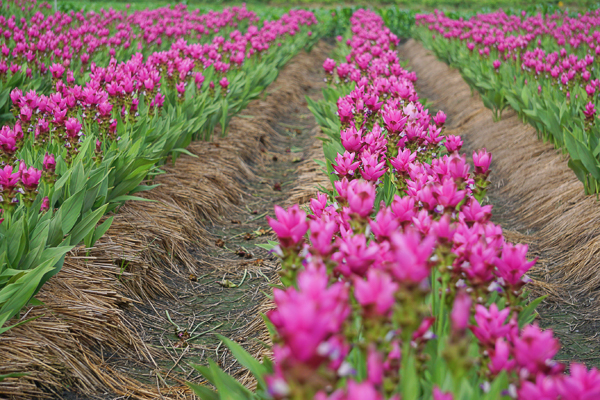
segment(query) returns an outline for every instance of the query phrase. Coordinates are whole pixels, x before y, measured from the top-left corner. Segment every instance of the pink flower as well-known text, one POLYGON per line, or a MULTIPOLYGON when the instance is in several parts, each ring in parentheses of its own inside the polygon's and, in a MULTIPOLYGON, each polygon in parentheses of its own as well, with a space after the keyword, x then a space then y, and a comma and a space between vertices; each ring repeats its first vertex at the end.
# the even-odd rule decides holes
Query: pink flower
POLYGON ((49 199, 47 196, 43 198, 40 209, 40 212, 45 212, 49 210, 49 199))
POLYGON ((352 181, 349 185, 347 194, 349 207, 351 212, 354 213, 363 218, 368 217, 372 212, 376 195, 375 187, 371 183, 363 181, 352 181))
POLYGON ((436 199, 438 204, 445 208, 449 208, 454 209, 464 198, 466 194, 466 190, 458 190, 454 181, 449 178, 445 178, 442 185, 435 186, 433 195, 436 199))
POLYGON ((450 135, 446 137, 446 141, 444 144, 449 153, 460 151, 461 148, 463 144, 463 142, 459 136, 450 135))
POLYGON ((297 206, 299 205, 295 205, 286 210, 279 206, 275 206, 275 211, 276 219, 267 216, 267 220, 272 229, 277 235, 280 242, 281 246, 285 248, 294 247, 301 241, 308 228, 308 224, 306 220, 306 213, 297 206))
POLYGON ((49 67, 49 71, 51 72, 53 78, 56 79, 60 79, 64 73, 65 72, 65 68, 62 64, 54 63, 49 67))
POLYGON ((497 72, 498 70, 499 69, 501 65, 501 61, 498 59, 496 59, 493 63, 493 67, 497 72))
POLYGON ((373 154, 365 157, 361 157, 362 165, 361 176, 366 180, 371 182, 375 182, 382 176, 386 173, 387 169, 385 166, 386 164, 385 159, 378 163, 378 154, 373 154))
POLYGON ((381 207, 375 219, 375 220, 368 221, 372 231, 379 242, 382 242, 389 239, 393 233, 397 231, 399 227, 399 223, 397 220, 395 215, 386 207, 381 207))
POLYGON ((341 136, 341 142, 346 151, 355 152, 361 149, 362 145, 362 136, 361 132, 357 131, 355 127, 352 126, 345 130, 342 130, 340 134, 341 136))
POLYGON ((358 234, 353 236, 349 236, 344 238, 338 238, 337 242, 339 251, 333 254, 332 259, 338 263, 336 270, 346 276, 356 275, 361 277, 364 276, 377 257, 380 250, 378 245, 374 241, 368 244, 364 234, 358 234))
POLYGON ((464 331, 467 327, 470 318, 471 312, 471 307, 472 303, 471 298, 466 292, 460 291, 455 298, 453 307, 450 316, 452 323, 452 329, 456 332, 460 332, 464 331))
POLYGON ((511 354, 509 346, 505 339, 499 337, 496 341, 495 347, 493 351, 491 351, 490 358, 490 362, 489 366, 490 370, 493 374, 499 374, 502 370, 509 372, 515 368, 516 362, 515 360, 509 360, 511 354))
POLYGON ((68 137, 73 139, 79 137, 81 131, 82 125, 77 118, 73 117, 71 117, 66 121, 65 126, 68 137))
POLYGON ((417 153, 411 153, 410 149, 406 148, 400 152, 400 148, 398 151, 398 154, 396 158, 390 159, 390 162, 395 169, 399 172, 408 172, 408 166, 416 159, 417 153))
POLYGON ((525 282, 523 280, 524 274, 535 264, 536 260, 528 261, 526 257, 528 249, 528 245, 520 244, 514 245, 510 243, 505 243, 503 248, 501 257, 495 259, 495 264, 498 270, 498 275, 501 277, 510 285, 518 287, 522 286, 525 282))
POLYGON ((485 150, 487 149, 483 149, 478 152, 473 152, 473 161, 475 168, 475 173, 478 174, 483 174, 483 175, 487 174, 492 160, 492 155, 485 150))
MULTIPOLYGON (((273 289, 273 300, 277 307, 268 315, 283 343, 275 349, 275 360, 279 363, 284 363, 291 367, 299 363, 315 368, 328 359, 328 347, 334 350, 328 342, 339 332, 350 311, 346 286, 341 283, 328 284, 329 279, 324 268, 317 268, 313 267, 299 273, 297 283, 298 289, 291 287, 285 290, 273 289)), ((337 356, 344 357, 343 352, 337 356)))
POLYGON ((433 400, 452 400, 454 399, 452 393, 449 392, 447 393, 442 392, 438 387, 434 387, 433 390, 433 400))
POLYGON ((332 74, 336 67, 336 62, 333 60, 329 58, 328 58, 324 61, 323 66, 323 68, 327 74, 332 74))
POLYGON ((552 366, 552 359, 560 349, 560 345, 557 339, 554 338, 551 328, 543 331, 536 325, 529 325, 524 328, 519 336, 513 339, 514 351, 514 356, 519 367, 524 368, 532 375, 542 372, 549 372, 552 366))
POLYGON ((559 398, 559 394, 557 385, 558 379, 553 376, 546 376, 542 374, 538 374, 535 379, 535 383, 528 381, 524 381, 518 392, 518 399, 523 400, 555 400, 559 398))
POLYGON ((45 154, 43 162, 43 169, 51 172, 55 172, 54 171, 56 167, 56 162, 55 158, 53 154, 47 154, 49 153, 45 154))
POLYGON ((373 315, 384 316, 388 315, 395 301, 395 293, 399 288, 398 284, 393 282, 390 276, 383 272, 378 270, 371 269, 367 273, 367 279, 355 278, 354 282, 355 292, 355 296, 358 302, 363 308, 368 315, 373 315))
POLYGON ((332 165, 335 171, 338 175, 342 177, 348 175, 354 175, 354 170, 361 164, 358 162, 354 162, 355 154, 347 151, 342 155, 338 153, 337 157, 336 157, 335 161, 337 165, 332 165))
POLYGON ((407 121, 407 117, 403 117, 402 112, 399 110, 388 109, 383 112, 382 116, 385 123, 387 129, 392 133, 398 132, 402 131, 407 121))
POLYGON ((390 273, 400 282, 415 283, 419 283, 429 276, 430 270, 428 262, 432 252, 435 241, 435 237, 429 236, 422 239, 420 234, 412 230, 402 233, 396 233, 391 237, 392 251, 394 256, 390 266, 390 273))
POLYGON ((583 113, 587 120, 593 120, 595 115, 596 115, 596 111, 594 103, 590 102, 588 102, 584 109, 583 113))
POLYGON ((229 83, 226 77, 224 77, 219 81, 219 85, 224 89, 227 89, 229 85, 229 83))
POLYGON ((314 253, 324 257, 328 256, 331 252, 333 248, 332 241, 334 235, 338 228, 336 223, 332 221, 325 221, 321 219, 316 220, 309 221, 310 232, 311 250, 314 250, 314 253))
POLYGON ((443 111, 439 110, 435 116, 433 118, 434 123, 439 127, 443 126, 445 124, 447 117, 445 113, 443 111))
POLYGON ((564 400, 590 400, 600 398, 600 372, 595 368, 593 368, 588 371, 584 364, 574 363, 570 365, 570 376, 565 376, 562 380, 558 380, 557 383, 558 391, 564 400))
POLYGON ((20 173, 18 170, 13 172, 13 168, 11 165, 7 165, 2 169, 0 169, 0 186, 3 191, 7 192, 11 192, 14 190, 20 179, 20 173))
POLYGON ((39 181, 41 177, 42 171, 38 170, 33 167, 26 168, 25 164, 22 162, 23 169, 20 168, 20 177, 22 184, 26 190, 31 191, 36 190, 39 184, 39 181))
POLYGON ((476 305, 475 308, 476 311, 474 316, 477 326, 470 326, 470 328, 473 333, 481 343, 483 345, 489 347, 495 346, 497 339, 507 337, 509 333, 515 329, 515 321, 507 321, 507 319, 510 314, 510 308, 505 308, 500 311, 494 302, 488 309, 482 305, 476 305))

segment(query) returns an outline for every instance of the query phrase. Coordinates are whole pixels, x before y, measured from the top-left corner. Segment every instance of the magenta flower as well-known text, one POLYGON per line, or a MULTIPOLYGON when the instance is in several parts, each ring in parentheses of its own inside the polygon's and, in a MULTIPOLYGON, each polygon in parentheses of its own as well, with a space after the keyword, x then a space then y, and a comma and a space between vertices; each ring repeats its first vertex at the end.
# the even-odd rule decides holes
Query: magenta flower
POLYGON ((55 155, 46 153, 44 157, 43 163, 43 167, 45 171, 46 170, 53 173, 56 167, 56 161, 54 156, 55 155))
POLYGON ((514 349, 514 355, 518 366, 527 370, 531 375, 535 375, 539 372, 549 372, 553 366, 552 359, 560 349, 560 345, 557 339, 554 338, 551 328, 543 331, 536 325, 529 325, 524 328, 519 336, 513 339, 514 349))
POLYGON ((64 73, 65 72, 65 68, 62 64, 54 63, 49 67, 49 71, 51 72, 53 78, 56 79, 60 79, 64 73))
POLYGON ((497 339, 507 337, 510 333, 516 329, 516 320, 506 321, 511 312, 509 308, 498 310, 497 304, 493 303, 488 309, 482 305, 476 305, 475 308, 476 311, 474 317, 477 324, 476 326, 470 326, 471 330, 484 347, 495 347, 497 339))
POLYGON ((360 217, 364 218, 369 216, 372 212, 376 195, 376 191, 374 186, 371 183, 363 181, 353 181, 349 184, 347 196, 349 207, 351 212, 356 214, 360 217))
POLYGON ((499 374, 502 370, 509 372, 513 370, 516 364, 516 360, 510 359, 511 353, 510 348, 506 340, 502 338, 498 338, 496 341, 495 347, 490 353, 490 362, 489 366, 491 374, 499 374))
POLYGON ((410 164, 416 159, 417 153, 411 153, 410 149, 406 148, 403 150, 398 149, 398 154, 396 158, 390 159, 390 162, 395 169, 399 172, 407 172, 410 164))
POLYGON ((434 123, 439 127, 441 127, 445 124, 447 117, 445 113, 441 110, 439 110, 435 116, 433 118, 434 123))
POLYGON ((228 88, 229 84, 229 82, 226 77, 224 77, 219 81, 219 85, 223 88, 221 89, 226 90, 228 88))
POLYGON ((74 139, 80 136, 81 135, 81 131, 82 125, 78 119, 74 117, 71 117, 66 121, 65 126, 67 134, 69 138, 74 139))
POLYGON ((528 246, 523 244, 514 245, 506 242, 503 248, 501 257, 494 260, 498 271, 498 275, 504 279, 506 283, 512 286, 519 287, 525 283, 523 279, 526 272, 535 264, 536 260, 527 261, 526 255, 527 257, 528 246))
POLYGON ((40 213, 41 211, 42 213, 48 211, 50 206, 49 203, 49 199, 47 196, 43 198, 40 209, 40 213))
POLYGON ((386 127, 389 132, 394 133, 402 131, 405 125, 408 118, 403 116, 402 112, 399 110, 389 109, 385 110, 385 108, 382 116, 385 123, 386 127))
POLYGON ((412 230, 402 233, 396 233, 391 237, 392 251, 394 256, 390 268, 390 272, 399 282, 412 283, 419 283, 429 276, 430 272, 429 261, 435 241, 435 237, 429 236, 422 239, 420 234, 412 230))
POLYGON ((463 144, 463 142, 459 136, 450 135, 446 137, 446 140, 444 144, 449 153, 458 152, 461 148, 463 144))
POLYGON ((382 176, 386 173, 387 169, 385 166, 386 164, 385 159, 378 163, 378 154, 372 154, 365 157, 361 157, 362 165, 361 176, 366 180, 371 182, 375 182, 382 176))
POLYGON ((20 180, 20 173, 18 170, 13 172, 13 168, 11 165, 7 165, 2 169, 0 169, 0 186, 2 191, 10 193, 13 191, 20 180))
POLYGON ((354 175, 354 170, 359 167, 360 163, 358 162, 354 162, 355 154, 347 151, 342 155, 338 153, 337 157, 336 157, 335 161, 337 165, 332 165, 333 168, 338 175, 342 177, 348 175, 354 175))
POLYGON ((464 198, 466 194, 466 190, 458 190, 453 179, 447 178, 443 182, 443 184, 435 186, 433 195, 436 199, 438 204, 441 206, 450 208, 454 209, 464 198))
POLYGON ((586 105, 584 110, 583 113, 586 119, 586 120, 590 121, 593 120, 596 114, 596 111, 594 103, 590 102, 589 101, 586 105))
POLYGON ((364 276, 377 257, 380 250, 378 245, 374 241, 368 244, 364 234, 357 234, 359 235, 350 236, 343 238, 338 238, 337 242, 339 250, 333 254, 332 259, 338 263, 336 270, 348 277, 353 275, 364 276))
POLYGON ((202 88, 202 86, 204 82, 205 78, 200 72, 197 72, 194 77, 195 83, 198 90, 199 92, 202 88))
POLYGON ((433 390, 433 400, 454 400, 452 393, 449 392, 447 393, 442 392, 438 387, 434 387, 433 390))
POLYGON ((351 152, 355 152, 361 149, 362 145, 362 136, 361 132, 357 131, 355 127, 352 126, 347 129, 341 131, 340 136, 341 134, 341 141, 343 146, 347 151, 351 152))
POLYGON ((496 59, 493 63, 493 67, 497 72, 500 67, 502 63, 501 62, 499 59, 496 59))
POLYGON ((332 74, 336 67, 336 62, 333 60, 329 58, 328 58, 324 61, 323 66, 323 68, 327 74, 332 74))
POLYGON ((359 278, 355 278, 354 282, 355 292, 355 297, 367 315, 388 316, 395 301, 395 294, 399 287, 397 283, 393 282, 390 276, 381 271, 372 269, 367 272, 367 276, 366 280, 359 278))
POLYGON ((371 229, 378 241, 382 242, 389 239, 393 233, 399 229, 399 223, 395 215, 389 209, 385 207, 381 207, 375 219, 368 222, 371 228, 371 229))
POLYGON ((21 182, 26 191, 32 191, 36 190, 39 184, 40 178, 41 180, 42 171, 38 170, 33 167, 26 168, 24 163, 22 163, 23 169, 20 169, 20 176, 21 182))
POLYGON ((559 398, 558 383, 558 379, 553 376, 547 376, 543 374, 538 374, 535 379, 535 383, 528 381, 523 381, 522 385, 518 392, 518 399, 523 400, 555 400, 559 398))
POLYGON ((275 206, 275 211, 276 219, 267 216, 267 220, 272 229, 277 235, 282 247, 285 248, 295 247, 303 238, 308 229, 306 213, 300 209, 298 205, 295 205, 286 210, 279 206, 275 206))
POLYGON ((570 376, 565 376, 562 380, 558 380, 557 383, 558 391, 564 400, 577 400, 581 399, 590 400, 600 398, 600 372, 595 368, 593 368, 588 371, 585 365, 577 363, 570 364, 570 376))
POLYGON ((487 174, 492 160, 492 155, 485 150, 487 149, 483 149, 478 152, 473 152, 473 161, 475 168, 475 173, 484 175, 487 174))
POLYGON ((452 329, 456 332, 460 332, 464 331, 467 327, 470 318, 471 312, 471 307, 472 303, 471 298, 466 292, 460 291, 455 298, 453 307, 450 316, 452 323, 452 329))
POLYGON ((309 221, 310 232, 311 250, 315 250, 313 253, 324 257, 328 256, 333 250, 333 245, 332 240, 334 235, 338 229, 338 227, 336 223, 332 221, 327 221, 320 219, 316 220, 309 221))

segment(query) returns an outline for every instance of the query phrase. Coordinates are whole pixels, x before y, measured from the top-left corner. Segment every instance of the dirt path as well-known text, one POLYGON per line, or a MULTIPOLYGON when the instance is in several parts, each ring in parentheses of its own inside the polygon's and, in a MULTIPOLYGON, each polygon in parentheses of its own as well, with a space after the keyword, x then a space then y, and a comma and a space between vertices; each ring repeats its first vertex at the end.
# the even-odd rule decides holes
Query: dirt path
POLYGON ((433 102, 434 108, 443 110, 448 115, 447 134, 459 134, 465 142, 463 149, 469 151, 485 147, 493 154, 491 181, 493 186, 489 191, 489 202, 494 205, 494 221, 501 224, 508 240, 530 244, 530 254, 538 256, 539 260, 531 276, 535 278, 534 295, 551 294, 539 311, 541 315, 540 325, 553 328, 564 346, 558 357, 564 360, 578 360, 590 365, 600 365, 600 338, 597 334, 600 323, 600 205, 593 196, 585 196, 582 185, 567 165, 566 157, 549 145, 540 141, 534 129, 522 123, 513 109, 504 111, 501 121, 494 124, 491 111, 485 108, 478 95, 473 95, 458 71, 439 61, 417 41, 409 40, 399 52, 419 78, 417 88, 421 95, 433 102))
POLYGON ((24 317, 40 317, 0 336, 0 373, 29 371, 29 376, 0 381, 0 398, 31 399, 54 394, 54 398, 87 399, 137 398, 142 399, 176 399, 193 398, 183 385, 186 380, 200 382, 190 363, 206 364, 209 357, 251 386, 251 381, 233 360, 214 334, 219 333, 234 339, 255 354, 263 352, 264 327, 258 312, 268 309, 269 285, 277 281, 277 263, 275 257, 255 246, 272 238, 264 215, 273 215, 273 205, 306 202, 316 191, 316 186, 329 184, 313 159, 323 159, 320 143, 315 137, 320 130, 306 105, 305 95, 318 100, 323 84, 321 66, 332 46, 321 41, 310 53, 302 52, 290 61, 264 95, 231 121, 226 137, 192 144, 189 149, 196 157, 181 156, 174 165, 165 165, 153 183, 161 183, 159 187, 142 195, 153 202, 128 202, 117 214, 110 230, 88 254, 81 248, 69 255, 61 272, 44 287, 38 297, 45 304, 27 309, 24 317))

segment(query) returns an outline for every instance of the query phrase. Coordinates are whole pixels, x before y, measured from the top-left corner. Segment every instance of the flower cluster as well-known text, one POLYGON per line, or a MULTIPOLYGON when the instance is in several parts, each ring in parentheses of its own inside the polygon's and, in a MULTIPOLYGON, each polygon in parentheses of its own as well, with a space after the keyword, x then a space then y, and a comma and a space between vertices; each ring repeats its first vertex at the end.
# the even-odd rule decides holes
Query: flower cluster
POLYGON ((570 375, 563 375, 564 365, 552 360, 560 347, 551 330, 542 331, 536 324, 518 325, 529 270, 535 262, 527 259, 527 245, 506 243, 500 227, 490 221, 493 206, 481 204, 492 158, 485 150, 473 154, 473 170, 461 151, 461 137, 444 135, 445 114, 439 113, 432 117, 419 101, 413 83, 417 78, 400 67, 394 47, 398 39, 384 27, 382 19, 371 11, 358 10, 351 19, 353 37, 346 42, 351 47, 345 63, 337 65, 332 59, 324 64, 327 80, 341 86, 352 80, 357 87, 338 100, 338 115, 342 128, 340 141, 346 152, 338 155, 332 166, 338 178, 333 195, 321 194, 311 201, 309 214, 296 205, 288 210, 276 207, 276 218, 268 221, 280 240, 276 252, 282 257, 282 281, 293 286, 274 290, 275 309, 268 315, 277 332, 274 342, 275 372, 266 378, 269 392, 276 399, 348 400, 353 399, 400 399, 398 388, 403 384, 402 364, 411 365, 411 374, 432 366, 430 357, 442 348, 437 363, 446 363, 441 377, 418 375, 417 381, 437 379, 426 386, 435 400, 452 400, 459 389, 446 383, 475 370, 484 389, 500 374, 508 375, 507 393, 522 399, 559 399, 592 398, 600 394, 600 372, 575 364, 570 375), (398 190, 389 203, 376 201, 387 178, 398 190), (474 342, 479 350, 478 358, 468 355, 474 342))

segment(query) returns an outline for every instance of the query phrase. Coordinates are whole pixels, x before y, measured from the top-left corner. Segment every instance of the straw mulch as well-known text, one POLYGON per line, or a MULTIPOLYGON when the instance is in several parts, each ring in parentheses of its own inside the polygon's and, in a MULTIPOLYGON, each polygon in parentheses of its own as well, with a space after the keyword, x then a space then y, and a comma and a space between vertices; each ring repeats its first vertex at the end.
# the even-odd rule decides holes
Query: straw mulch
POLYGON ((448 116, 446 134, 459 134, 465 142, 464 148, 471 150, 485 148, 493 154, 491 181, 493 186, 489 191, 489 196, 495 207, 496 219, 505 229, 505 234, 510 241, 529 243, 533 254, 541 257, 531 275, 535 277, 534 285, 536 294, 551 294, 550 299, 565 304, 577 306, 577 313, 582 319, 595 320, 600 319, 600 223, 600 205, 595 196, 585 196, 582 184, 567 165, 568 158, 554 147, 539 140, 534 128, 521 122, 517 114, 511 109, 505 110, 499 122, 493 123, 491 111, 485 108, 478 94, 473 95, 458 71, 437 60, 435 56, 416 41, 410 40, 401 48, 401 55, 409 61, 409 66, 418 74, 417 90, 434 104, 435 108, 444 110, 448 116))
MULTIPOLYGON (((214 231, 232 216, 240 215, 249 198, 250 186, 257 185, 265 168, 272 168, 270 161, 275 153, 282 159, 291 156, 278 123, 291 119, 301 108, 306 115, 305 93, 320 87, 320 67, 331 47, 320 42, 311 53, 300 53, 282 70, 278 79, 268 90, 268 96, 252 102, 240 117, 232 118, 226 138, 215 139, 212 143, 196 142, 188 148, 196 157, 184 156, 164 166, 165 173, 154 180, 162 186, 141 195, 153 202, 128 202, 121 208, 107 234, 89 252, 79 247, 69 255, 61 272, 47 283, 37 297, 44 305, 25 309, 21 318, 38 318, 0 336, 0 373, 27 372, 25 377, 8 379, 0 383, 0 399, 66 398, 76 392, 94 398, 176 399, 193 398, 182 380, 164 366, 165 351, 152 344, 143 313, 161 303, 178 301, 178 288, 172 283, 209 267, 239 269, 240 264, 214 258, 214 231), (151 372, 142 377, 134 374, 132 365, 151 372), (165 377, 170 375, 171 384, 165 384, 165 377)), ((291 201, 306 201, 315 191, 316 184, 325 184, 312 158, 319 158, 319 147, 314 137, 318 130, 312 129, 292 183, 283 190, 291 201)), ((242 319, 249 321, 239 331, 240 336, 261 335, 265 328, 255 314, 266 307, 262 304, 246 312, 242 319)), ((255 354, 264 352, 261 346, 248 347, 255 354)), ((266 265, 269 273, 275 273, 276 263, 266 265)), ((261 272, 245 266, 250 273, 261 272)), ((252 384, 247 375, 244 382, 252 384)), ((313 119, 308 125, 316 126, 313 119)))

